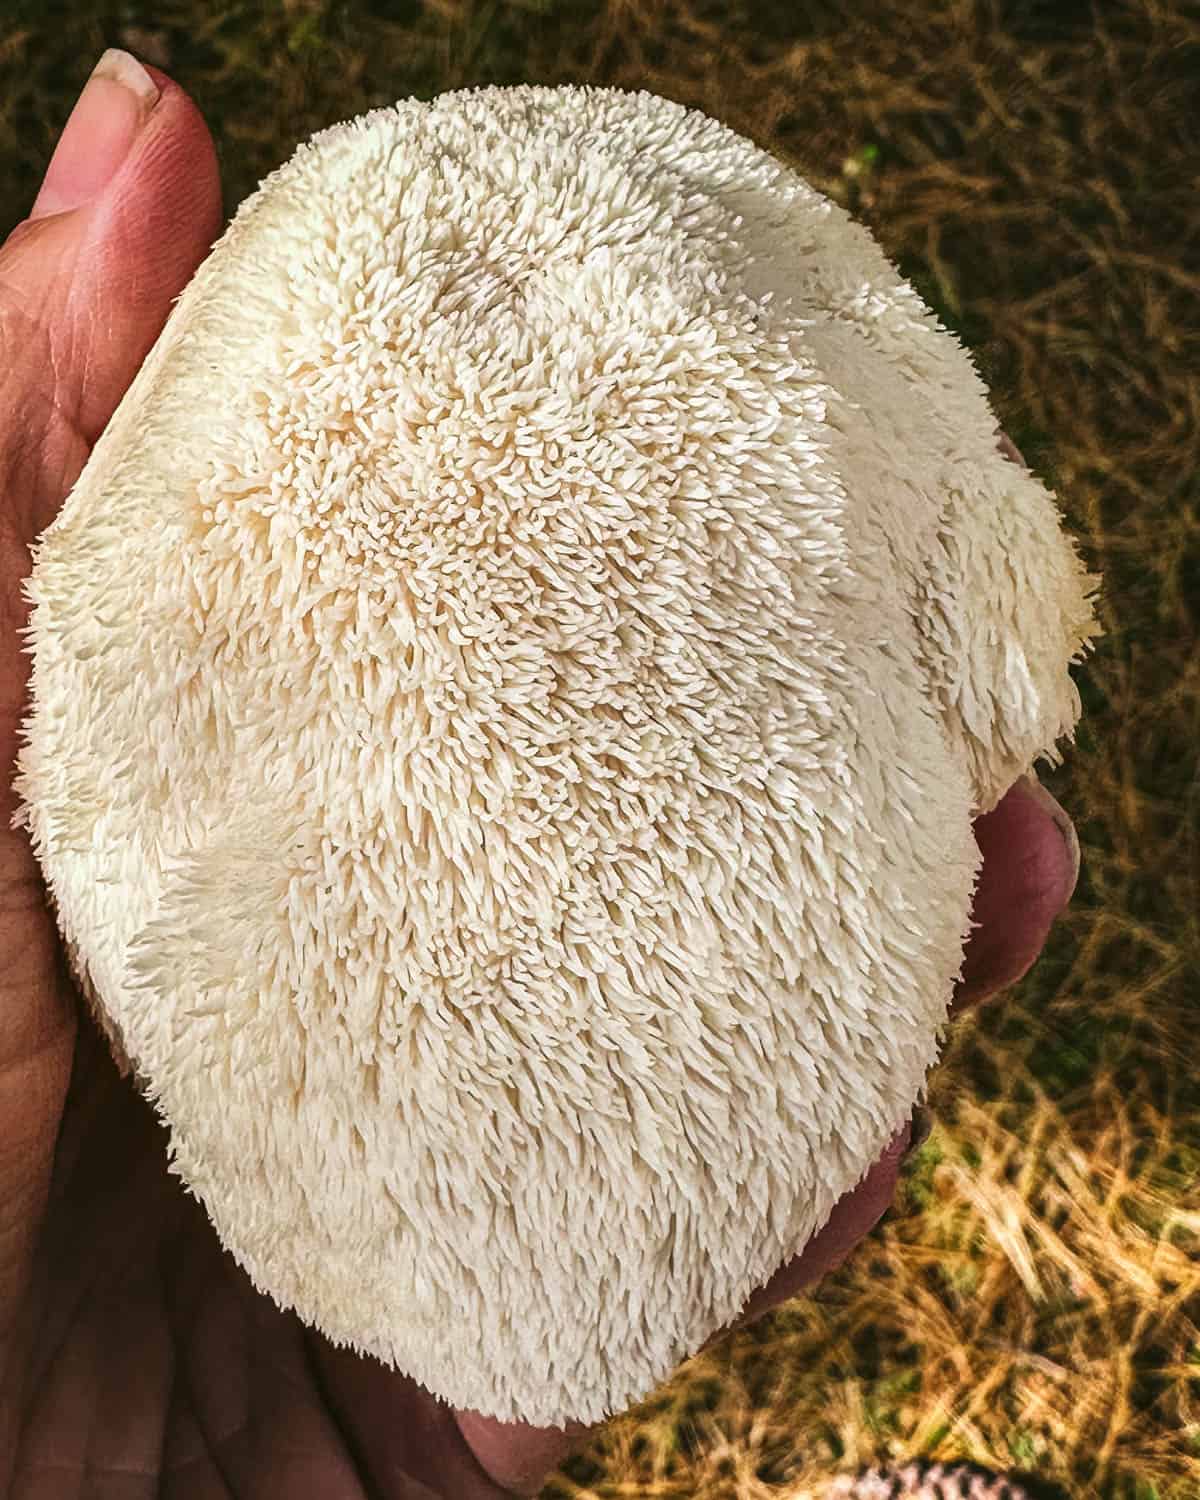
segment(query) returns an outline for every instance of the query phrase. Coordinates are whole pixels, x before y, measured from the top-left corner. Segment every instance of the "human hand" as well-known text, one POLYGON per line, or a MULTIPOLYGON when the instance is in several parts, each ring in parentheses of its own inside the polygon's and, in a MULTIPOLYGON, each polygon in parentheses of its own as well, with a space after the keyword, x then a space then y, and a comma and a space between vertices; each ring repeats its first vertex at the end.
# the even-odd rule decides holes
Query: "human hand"
MULTIPOLYGON (((0 956, 0 1491, 14 1500, 56 1497, 325 1497, 329 1500, 495 1500, 513 1492, 530 1496, 590 1428, 536 1429, 455 1411, 403 1376, 335 1347, 258 1292, 220 1244, 201 1207, 167 1171, 167 1133, 130 1083, 122 1080, 69 975, 30 842, 9 823, 17 802, 11 786, 30 669, 19 633, 31 613, 19 587, 31 566, 29 546, 54 517, 181 291, 222 229, 216 154, 201 115, 182 90, 162 73, 106 53, 107 73, 92 82, 67 126, 31 215, 0 248, 0 956)), ((1075 881, 1071 858, 1046 809, 1017 788, 974 827, 984 856, 957 1010, 1004 990, 1034 962, 1075 881)), ((838 1265, 888 1208, 910 1131, 906 1126, 813 1242, 748 1301, 739 1323, 751 1321, 838 1265)))

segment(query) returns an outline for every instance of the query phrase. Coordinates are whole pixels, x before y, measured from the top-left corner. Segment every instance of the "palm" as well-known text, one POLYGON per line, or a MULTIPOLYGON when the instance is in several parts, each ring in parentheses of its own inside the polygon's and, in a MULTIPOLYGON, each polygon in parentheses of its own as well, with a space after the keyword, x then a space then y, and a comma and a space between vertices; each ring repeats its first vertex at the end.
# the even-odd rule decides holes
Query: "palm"
POLYGON ((167 1169, 167 1133, 146 1101, 119 1075, 103 1039, 81 1003, 74 1064, 24 1319, 26 1392, 11 1500, 62 1494, 189 1497, 321 1495, 329 1500, 498 1495, 473 1465, 450 1411, 410 1380, 337 1350, 259 1292, 219 1243, 200 1205, 167 1169))

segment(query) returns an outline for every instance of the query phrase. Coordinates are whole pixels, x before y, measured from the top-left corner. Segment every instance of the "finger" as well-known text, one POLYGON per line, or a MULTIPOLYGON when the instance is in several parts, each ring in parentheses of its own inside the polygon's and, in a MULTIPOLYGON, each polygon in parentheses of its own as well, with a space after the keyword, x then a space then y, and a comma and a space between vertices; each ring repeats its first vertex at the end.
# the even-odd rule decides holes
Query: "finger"
POLYGON ((222 206, 214 145, 200 113, 181 88, 157 69, 144 68, 127 54, 111 48, 99 62, 65 128, 30 218, 18 225, 0 251, 0 339, 5 355, 0 406, 8 419, 0 436, 0 494, 22 540, 28 543, 52 520, 102 430, 161 330, 172 304, 220 233, 222 206))
POLYGON ((1070 902, 1079 873, 1079 842, 1069 816, 1035 779, 1022 777, 991 812, 974 820, 974 834, 984 859, 973 900, 972 919, 980 925, 972 931, 964 955, 963 974, 955 989, 951 1014, 958 1014, 1006 989, 1020 979, 1036 961, 1058 916, 1070 902))

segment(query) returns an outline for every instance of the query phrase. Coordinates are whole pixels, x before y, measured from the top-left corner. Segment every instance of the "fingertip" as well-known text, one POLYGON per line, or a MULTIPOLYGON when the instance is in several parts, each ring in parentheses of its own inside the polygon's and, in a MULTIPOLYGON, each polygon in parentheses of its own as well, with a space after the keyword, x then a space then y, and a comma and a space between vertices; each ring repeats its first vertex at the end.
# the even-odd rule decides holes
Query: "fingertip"
POLYGON ((184 89, 159 69, 145 66, 161 93, 130 153, 102 197, 90 210, 87 254, 79 264, 83 273, 72 287, 72 299, 80 316, 88 306, 95 378, 80 393, 79 426, 89 442, 94 442, 106 425, 118 400, 162 329, 173 304, 221 234, 223 214, 219 169, 214 142, 200 109, 184 89))
POLYGON ((1073 891, 1078 870, 1068 832, 1060 828, 1046 807, 1017 783, 992 811, 974 820, 975 837, 984 859, 973 900, 972 917, 976 924, 964 951, 962 974, 953 999, 952 1016, 996 996, 1021 979, 1035 963, 1073 891))
POLYGON ((200 107, 182 85, 158 68, 143 62, 143 66, 160 90, 160 102, 157 112, 165 107, 171 111, 172 127, 187 151, 197 176, 195 185, 198 200, 204 203, 210 214, 211 238, 215 239, 220 232, 223 210, 219 165, 214 141, 200 107))
POLYGON ((221 231, 223 208, 219 167, 214 140, 198 105, 181 85, 157 68, 144 64, 160 91, 160 99, 129 162, 123 168, 125 192, 154 196, 166 207, 185 216, 177 225, 194 258, 201 246, 205 254, 221 231))

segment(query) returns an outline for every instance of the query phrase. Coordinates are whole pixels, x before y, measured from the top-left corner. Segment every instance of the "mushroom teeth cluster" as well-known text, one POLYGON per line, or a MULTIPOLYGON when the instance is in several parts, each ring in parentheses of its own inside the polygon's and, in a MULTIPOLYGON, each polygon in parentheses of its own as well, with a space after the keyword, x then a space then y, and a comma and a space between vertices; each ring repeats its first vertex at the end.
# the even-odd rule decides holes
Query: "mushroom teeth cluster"
POLYGON ((1046 487, 997 451, 997 424, 973 361, 850 215, 762 148, 703 114, 642 90, 527 86, 465 90, 376 111, 316 134, 246 200, 191 282, 35 556, 28 591, 33 677, 16 787, 73 970, 116 1056, 170 1130, 170 1163, 255 1286, 332 1340, 401 1370, 454 1406, 540 1425, 598 1421, 648 1395, 820 1229, 922 1097, 962 963, 980 857, 971 822, 1077 724, 1081 699, 1068 671, 1098 634, 1095 591, 1046 487))

